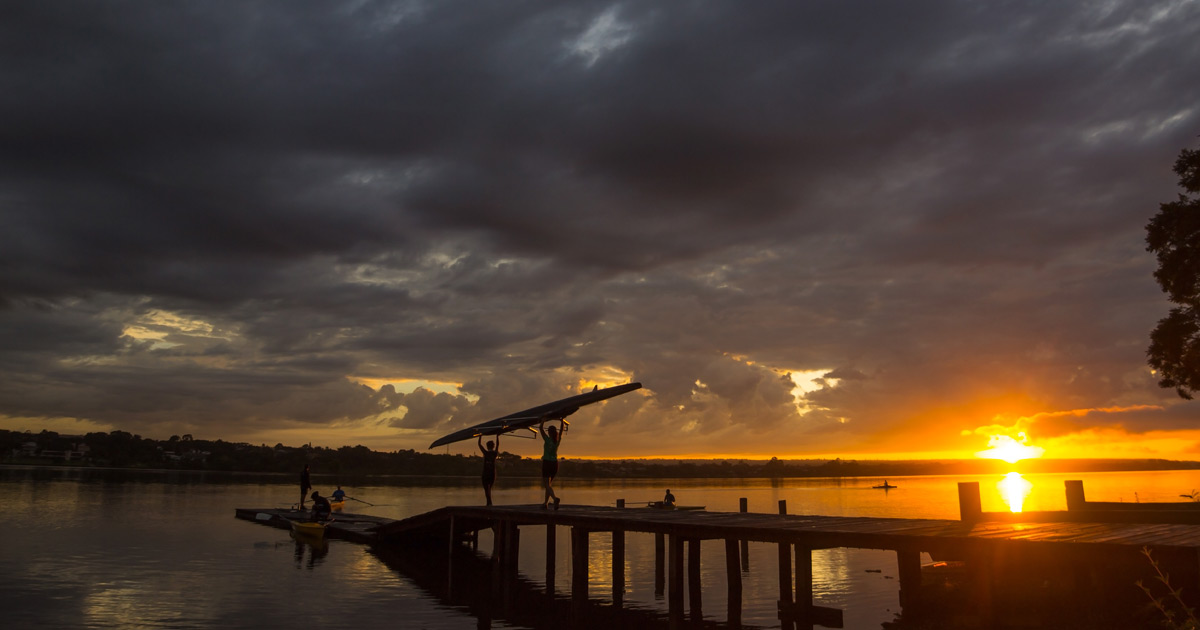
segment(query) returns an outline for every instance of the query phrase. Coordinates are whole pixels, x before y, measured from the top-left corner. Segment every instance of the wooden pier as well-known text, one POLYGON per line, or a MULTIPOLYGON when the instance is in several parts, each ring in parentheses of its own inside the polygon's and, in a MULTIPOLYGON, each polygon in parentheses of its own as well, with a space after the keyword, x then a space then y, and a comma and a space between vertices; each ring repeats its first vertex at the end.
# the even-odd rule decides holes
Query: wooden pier
MULTIPOLYGON (((570 528, 571 598, 587 600, 589 540, 595 535, 611 536, 613 605, 622 606, 625 589, 625 534, 637 532, 655 535, 658 583, 665 581, 671 626, 702 618, 700 552, 701 544, 723 544, 726 566, 728 626, 741 626, 742 582, 747 542, 778 544, 779 618, 783 628, 841 627, 841 611, 813 605, 812 552, 821 548, 887 549, 896 553, 903 616, 919 617, 929 605, 920 554, 962 562, 966 576, 959 599, 969 599, 978 618, 973 624, 987 627, 1000 613, 1035 609, 1036 600, 1062 610, 1066 596, 1083 599, 1087 608, 1144 596, 1133 583, 1152 569, 1142 552, 1146 548, 1171 575, 1172 585, 1196 593, 1200 582, 1200 525, 1171 522, 1098 522, 1069 518, 1021 519, 1019 514, 994 518, 978 509, 978 484, 960 484, 961 520, 832 517, 788 513, 782 500, 777 513, 682 511, 563 504, 559 510, 545 510, 540 505, 452 506, 397 521, 348 515, 342 527, 329 527, 327 535, 387 547, 417 543, 424 547, 440 545, 451 554, 464 542, 476 541, 479 530, 494 531, 493 555, 498 579, 515 576, 523 527, 570 528), (684 603, 685 584, 690 601, 684 603)), ((288 510, 238 510, 238 517, 284 528, 295 515, 288 510)), ((546 535, 546 591, 554 593, 557 536, 546 535)))

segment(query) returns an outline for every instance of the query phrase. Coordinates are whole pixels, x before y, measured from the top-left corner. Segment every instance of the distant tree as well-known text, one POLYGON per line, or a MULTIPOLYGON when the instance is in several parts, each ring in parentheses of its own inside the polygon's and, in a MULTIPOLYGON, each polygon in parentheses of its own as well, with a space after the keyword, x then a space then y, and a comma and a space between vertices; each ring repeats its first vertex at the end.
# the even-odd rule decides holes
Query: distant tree
POLYGON ((1178 200, 1160 204, 1160 210, 1147 226, 1147 250, 1156 253, 1158 267, 1153 275, 1174 306, 1165 318, 1161 319, 1151 334, 1151 342, 1147 352, 1149 365, 1155 370, 1162 388, 1174 388, 1181 398, 1190 399, 1200 388, 1200 196, 1200 168, 1200 150, 1183 149, 1172 170, 1179 176, 1179 184, 1189 194, 1179 194, 1178 200))

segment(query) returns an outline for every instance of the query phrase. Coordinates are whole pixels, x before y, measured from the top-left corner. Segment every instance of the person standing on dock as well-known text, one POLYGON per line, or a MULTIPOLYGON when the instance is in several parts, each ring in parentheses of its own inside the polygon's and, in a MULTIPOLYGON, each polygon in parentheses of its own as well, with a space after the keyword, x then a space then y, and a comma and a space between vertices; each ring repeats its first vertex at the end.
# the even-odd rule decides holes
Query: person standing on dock
POLYGON ((547 508, 551 500, 553 500, 554 509, 558 510, 560 502, 552 487, 552 482, 558 471, 558 463, 557 454, 566 426, 565 422, 560 419, 560 426, 557 430, 554 426, 545 429, 545 419, 543 418, 539 424, 539 432, 542 437, 544 445, 542 460, 542 475, 545 491, 543 505, 543 509, 547 508))
POLYGON ((499 434, 494 442, 490 440, 486 443, 486 448, 482 442, 482 434, 477 440, 483 459, 482 484, 485 492, 486 506, 493 506, 491 493, 496 477, 496 462, 499 452, 499 434))
POLYGON ((300 481, 301 491, 300 509, 305 509, 305 503, 308 496, 308 492, 312 487, 310 481, 310 476, 309 465, 306 463, 302 471, 300 481))

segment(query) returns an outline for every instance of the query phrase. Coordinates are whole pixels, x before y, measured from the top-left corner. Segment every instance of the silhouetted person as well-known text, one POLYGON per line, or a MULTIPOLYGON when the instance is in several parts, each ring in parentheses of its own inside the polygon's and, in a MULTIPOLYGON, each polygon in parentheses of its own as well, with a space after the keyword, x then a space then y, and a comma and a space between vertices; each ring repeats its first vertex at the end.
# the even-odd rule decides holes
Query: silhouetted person
POLYGON ((331 494, 333 502, 341 502, 345 500, 346 494, 341 488, 339 484, 336 490, 331 494))
POLYGON ((565 431, 565 422, 560 419, 560 426, 557 430, 554 426, 545 429, 545 418, 539 424, 539 432, 543 440, 544 449, 542 459, 542 476, 544 484, 544 493, 543 510, 547 507, 550 501, 553 500, 554 509, 558 509, 560 502, 552 487, 552 482, 558 471, 558 449, 565 431))
POLYGON ((300 483, 301 488, 300 493, 300 509, 304 510, 308 491, 312 488, 310 481, 309 465, 305 464, 304 468, 301 474, 300 483))
POLYGON ((332 507, 328 499, 319 495, 319 492, 313 491, 310 498, 314 501, 311 514, 314 521, 322 521, 327 520, 330 516, 332 511, 332 507))
POLYGON ((491 493, 496 477, 496 462, 499 452, 499 435, 496 436, 495 442, 489 440, 486 444, 486 447, 482 444, 482 434, 477 441, 483 458, 482 484, 484 489, 487 506, 493 506, 491 493))
POLYGON ((663 506, 667 508, 672 508, 675 506, 676 500, 675 496, 672 494, 670 489, 667 489, 663 501, 663 506))

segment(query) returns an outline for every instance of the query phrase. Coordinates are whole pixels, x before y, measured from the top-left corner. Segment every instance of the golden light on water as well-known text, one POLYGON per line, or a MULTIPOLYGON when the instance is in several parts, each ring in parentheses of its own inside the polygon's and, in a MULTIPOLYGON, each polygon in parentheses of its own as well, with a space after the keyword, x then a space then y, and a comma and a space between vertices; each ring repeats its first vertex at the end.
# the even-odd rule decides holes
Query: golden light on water
POLYGON ((1023 432, 1019 432, 1016 439, 1009 435, 996 434, 989 436, 989 449, 975 453, 976 457, 1002 460, 1012 464, 1023 459, 1033 459, 1041 457, 1044 453, 1044 448, 1029 445, 1027 435, 1023 432))
POLYGON ((1024 502, 1028 497, 1032 489, 1032 483, 1027 480, 1018 472, 1010 472, 997 484, 1004 502, 1008 505, 1011 512, 1016 513, 1022 512, 1024 502))

